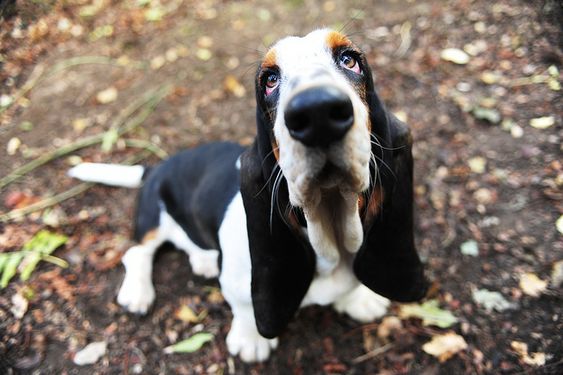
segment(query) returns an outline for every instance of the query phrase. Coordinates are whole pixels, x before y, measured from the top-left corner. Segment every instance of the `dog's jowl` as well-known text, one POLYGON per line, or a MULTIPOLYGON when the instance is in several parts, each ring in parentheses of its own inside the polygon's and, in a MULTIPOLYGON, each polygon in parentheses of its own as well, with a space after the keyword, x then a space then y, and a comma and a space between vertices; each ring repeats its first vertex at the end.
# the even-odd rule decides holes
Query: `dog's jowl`
POLYGON ((407 127, 387 111, 375 90, 370 69, 362 52, 345 35, 322 28, 302 37, 288 37, 277 42, 264 56, 256 74, 256 102, 257 135, 254 144, 246 149, 234 143, 213 143, 182 152, 151 169, 99 164, 82 164, 69 171, 76 178, 121 186, 141 187, 135 221, 135 239, 138 243, 123 256, 126 273, 117 301, 132 313, 147 313, 155 297, 151 277, 153 256, 160 245, 168 241, 187 253, 194 273, 207 277, 219 277, 222 291, 232 310, 233 320, 226 340, 229 352, 249 362, 266 360, 278 343, 277 338, 300 307, 312 304, 330 305, 361 322, 374 320, 385 313, 389 300, 414 301, 422 298, 427 290, 422 267, 414 246, 411 138, 407 127))

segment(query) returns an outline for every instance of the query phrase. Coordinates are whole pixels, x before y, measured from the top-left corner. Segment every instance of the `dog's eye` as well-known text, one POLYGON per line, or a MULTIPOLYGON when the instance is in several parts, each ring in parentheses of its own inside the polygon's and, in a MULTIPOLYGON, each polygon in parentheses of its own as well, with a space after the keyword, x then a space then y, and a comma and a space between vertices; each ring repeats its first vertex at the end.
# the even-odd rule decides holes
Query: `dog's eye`
POLYGON ((340 65, 341 66, 346 69, 350 70, 358 74, 362 73, 361 72, 360 66, 358 62, 354 56, 352 56, 349 52, 345 52, 340 55, 339 61, 340 65))
POLYGON ((270 95, 277 87, 279 84, 279 75, 276 73, 268 73, 265 83, 266 89, 265 88, 266 95, 270 95))

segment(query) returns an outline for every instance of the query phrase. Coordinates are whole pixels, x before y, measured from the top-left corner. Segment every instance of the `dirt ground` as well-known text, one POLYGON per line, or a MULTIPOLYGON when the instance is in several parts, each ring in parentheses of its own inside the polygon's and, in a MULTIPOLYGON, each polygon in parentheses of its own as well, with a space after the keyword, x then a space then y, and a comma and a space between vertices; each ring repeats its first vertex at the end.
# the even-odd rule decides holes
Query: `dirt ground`
MULTIPOLYGON (((0 26, 0 178, 33 159, 91 136, 103 134, 104 144, 76 149, 37 168, 0 190, 0 212, 5 214, 77 186, 64 172, 76 161, 121 162, 137 156, 146 164, 158 163, 160 149, 170 153, 213 140, 235 140, 248 145, 255 134, 253 77, 257 61, 272 41, 289 34, 302 35, 322 25, 342 29, 365 51, 375 74, 376 86, 390 109, 408 122, 414 136, 416 219, 417 245, 434 285, 431 297, 459 320, 448 329, 424 324, 420 319, 401 317, 400 326, 387 336, 381 331, 391 320, 362 325, 325 307, 304 308, 281 337, 279 347, 265 364, 248 365, 228 355, 224 341, 232 316, 218 289, 218 283, 192 276, 185 254, 165 247, 156 258, 154 277, 157 299, 150 313, 142 318, 125 313, 114 300, 124 272, 118 260, 129 244, 135 194, 131 190, 94 186, 47 209, 14 219, 3 216, 0 226, 0 252, 18 251, 40 228, 69 236, 68 242, 53 254, 71 264, 65 269, 42 261, 26 284, 15 278, 0 294, 0 373, 81 374, 225 374, 563 374, 563 307, 560 271, 563 251, 560 217, 563 213, 561 145, 563 105, 559 72, 563 59, 561 23, 563 11, 558 1, 415 0, 355 1, 86 0, 17 2, 2 2, 0 26), (164 97, 136 127, 118 137, 108 129, 144 110, 128 111, 131 105, 165 87, 164 97), (422 345, 450 331, 463 338, 468 345, 448 359, 427 354, 422 345), (163 348, 201 331, 213 333, 213 340, 194 353, 164 354, 163 348), (79 367, 73 363, 74 355, 88 343, 106 341, 107 353, 93 365, 79 367), (487 310, 474 293, 483 290, 499 292, 511 308, 487 310), (467 61, 452 62, 440 54, 449 47, 464 50, 467 61), (13 313, 15 295, 24 296, 28 304, 21 318, 13 313), (191 320, 179 313, 185 305, 200 317, 191 320), (531 274, 540 286, 535 294, 526 287, 531 274), (463 250, 476 245, 478 254, 463 250)), ((395 303, 387 317, 399 317, 403 307, 395 303)))

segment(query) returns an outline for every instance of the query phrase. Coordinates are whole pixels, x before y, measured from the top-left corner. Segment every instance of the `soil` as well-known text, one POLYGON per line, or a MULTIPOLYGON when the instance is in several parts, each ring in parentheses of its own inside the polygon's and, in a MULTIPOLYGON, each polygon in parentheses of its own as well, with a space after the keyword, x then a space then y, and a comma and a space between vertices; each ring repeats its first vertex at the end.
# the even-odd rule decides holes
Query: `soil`
MULTIPOLYGON (((255 135, 253 81, 257 61, 273 41, 290 34, 302 35, 322 25, 342 29, 367 53, 379 91, 389 108, 407 121, 414 135, 416 218, 416 242, 433 284, 432 297, 460 320, 449 329, 423 325, 420 319, 402 319, 401 327, 387 338, 377 333, 382 321, 362 325, 326 307, 303 308, 280 338, 280 346, 266 363, 249 365, 229 355, 224 344, 232 316, 218 289, 218 283, 193 276, 184 254, 165 247, 156 258, 154 273, 157 301, 144 318, 123 312, 115 299, 124 271, 118 260, 129 243, 135 194, 131 190, 96 186, 51 208, 0 224, 0 252, 17 251, 42 227, 69 236, 67 243, 53 254, 71 264, 66 270, 42 261, 26 284, 16 278, 0 294, 0 373, 79 374, 166 373, 363 374, 563 374, 563 293, 553 270, 563 258, 563 240, 555 222, 563 215, 561 147, 563 104, 558 73, 563 59, 561 24, 563 9, 557 1, 413 0, 362 1, 269 0, 265 1, 173 0, 149 1, 86 0, 33 2, 17 1, 3 2, 0 24, 0 94, 5 99, 20 92, 40 71, 50 72, 0 115, 0 176, 4 176, 31 159, 87 136, 106 132, 122 110, 136 99, 167 83, 173 88, 139 127, 121 138, 146 140, 170 153, 213 140, 235 140, 248 145, 255 135), (468 347, 443 362, 421 349, 431 338, 451 330, 464 338, 468 347), (212 332, 214 339, 194 353, 164 354, 164 348, 199 331, 212 332), (107 353, 93 365, 80 367, 72 362, 75 353, 93 341, 107 341, 107 353), (473 292, 482 289, 499 292, 514 306, 504 311, 488 311, 473 299, 473 292), (536 297, 528 294, 519 280, 528 272, 549 283, 536 297), (75 65, 56 72, 48 70, 77 56, 107 57, 104 63, 75 65), (460 48, 470 53, 468 64, 455 64, 439 57, 445 48, 460 48), (25 295, 30 303, 20 319, 11 312, 16 294, 25 295), (195 324, 177 315, 183 305, 202 315, 195 324), (478 256, 464 255, 459 248, 470 240, 478 243, 478 256), (117 98, 99 99, 98 93, 111 87, 117 91, 117 98), (553 124, 543 129, 530 125, 547 116, 553 124), (529 363, 533 352, 545 355, 545 363, 529 363), (526 343, 530 357, 517 350, 513 342, 526 343), (379 348, 381 352, 363 361, 361 355, 379 348)), ((120 162, 140 152, 119 140, 109 152, 93 145, 43 165, 0 191, 3 213, 66 190, 78 184, 64 174, 77 155, 83 161, 120 162)), ((394 304, 387 316, 398 316, 401 306, 394 304)), ((157 164, 158 157, 151 154, 142 163, 157 164)))

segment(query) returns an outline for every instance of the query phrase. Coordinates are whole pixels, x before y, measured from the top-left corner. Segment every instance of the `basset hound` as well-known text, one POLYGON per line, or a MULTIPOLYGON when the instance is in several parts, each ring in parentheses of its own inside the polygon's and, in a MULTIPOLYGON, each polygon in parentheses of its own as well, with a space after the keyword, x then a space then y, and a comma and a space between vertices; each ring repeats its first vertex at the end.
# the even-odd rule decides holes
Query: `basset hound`
POLYGON ((404 302, 422 299, 428 287, 413 240, 413 196, 411 138, 408 128, 386 109, 375 90, 371 72, 364 55, 344 34, 322 28, 302 37, 286 37, 268 49, 256 73, 257 137, 248 149, 234 143, 212 143, 179 153, 153 168, 85 163, 70 170, 69 175, 85 180, 121 186, 141 187, 135 221, 134 239, 139 243, 127 251, 122 259, 126 272, 117 300, 129 312, 145 314, 156 297, 151 278, 153 255, 163 242, 168 241, 187 253, 194 273, 207 277, 219 277, 222 292, 233 312, 233 321, 226 339, 229 352, 248 362, 266 360, 278 343, 277 338, 300 307, 312 304, 331 305, 361 322, 374 320, 385 313, 390 299, 404 302))

